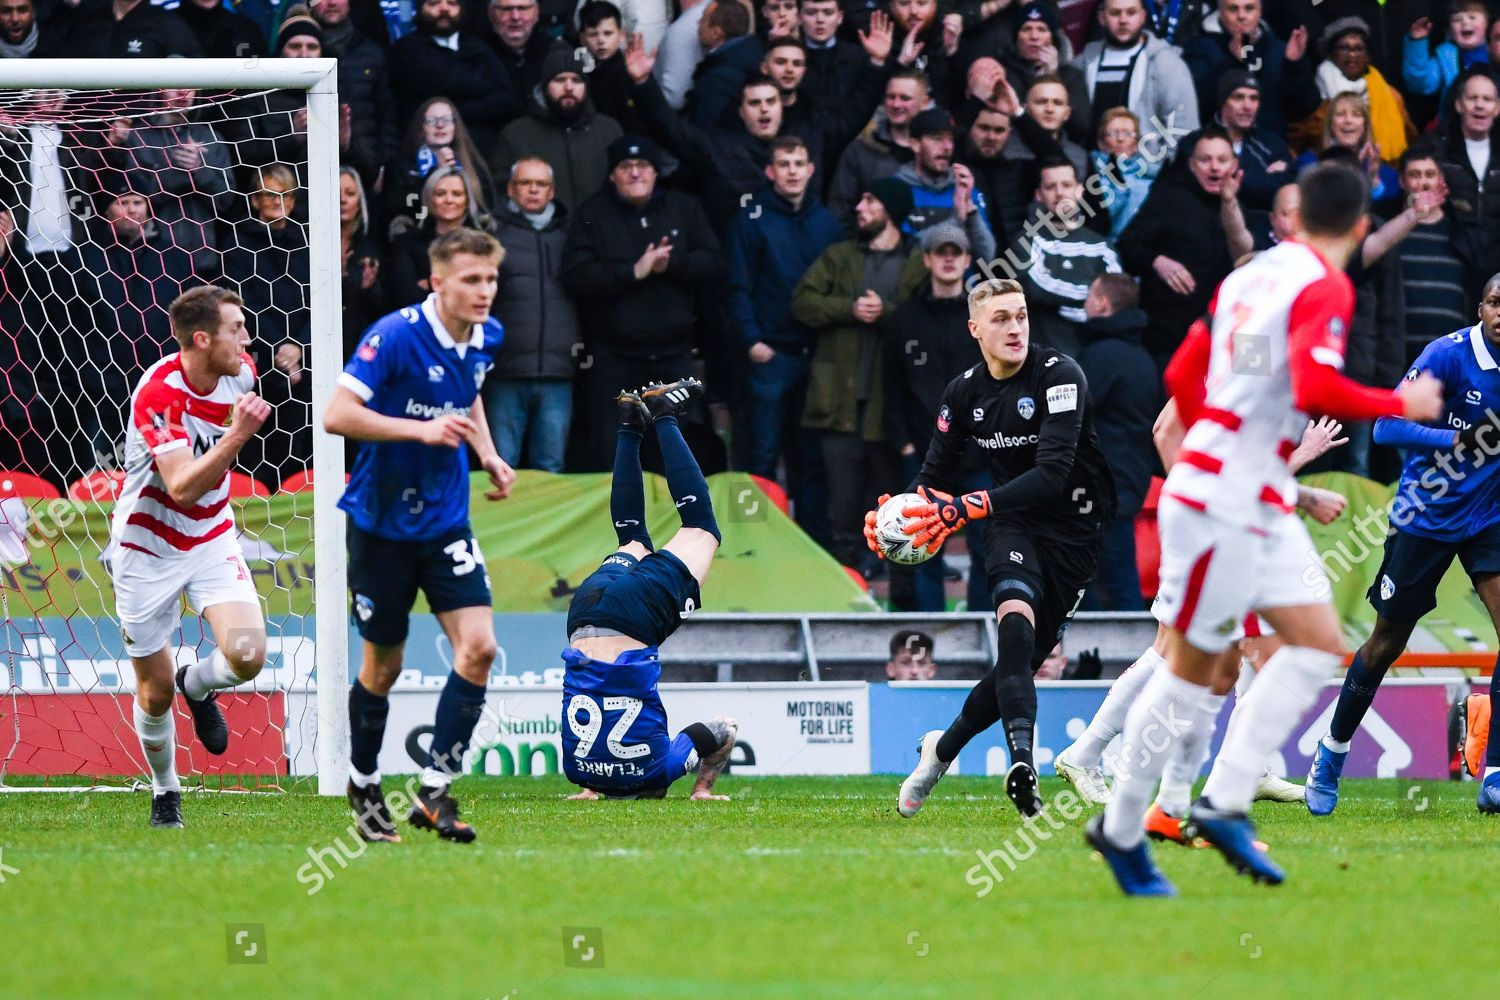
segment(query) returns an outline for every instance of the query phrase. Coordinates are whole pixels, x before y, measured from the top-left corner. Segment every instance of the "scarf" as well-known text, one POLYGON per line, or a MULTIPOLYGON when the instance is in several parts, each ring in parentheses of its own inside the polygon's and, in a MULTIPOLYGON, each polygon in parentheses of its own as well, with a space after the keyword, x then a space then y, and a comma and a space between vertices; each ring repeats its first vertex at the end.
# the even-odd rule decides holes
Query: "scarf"
POLYGON ((337 25, 322 25, 323 39, 326 45, 334 55, 343 55, 355 38, 356 34, 353 22, 346 18, 343 22, 337 25))
POLYGON ((0 40, 0 57, 7 58, 29 58, 37 46, 39 35, 39 27, 34 24, 28 36, 19 43, 13 45, 0 40))
POLYGON ((545 229, 552 221, 556 212, 556 201, 549 201, 543 211, 539 213, 527 213, 521 210, 520 206, 511 198, 508 202, 509 208, 512 212, 524 216, 536 232, 545 229))
POLYGON ((1364 79, 1367 84, 1367 101, 1370 112, 1373 140, 1380 150, 1381 159, 1394 163, 1406 149, 1415 133, 1415 128, 1409 118, 1401 97, 1389 84, 1378 70, 1371 66, 1364 79))
POLYGON ((1316 72, 1316 81, 1321 98, 1326 101, 1342 93, 1349 92, 1357 93, 1363 96, 1367 93, 1368 77, 1351 81, 1329 60, 1325 60, 1318 65, 1316 72))

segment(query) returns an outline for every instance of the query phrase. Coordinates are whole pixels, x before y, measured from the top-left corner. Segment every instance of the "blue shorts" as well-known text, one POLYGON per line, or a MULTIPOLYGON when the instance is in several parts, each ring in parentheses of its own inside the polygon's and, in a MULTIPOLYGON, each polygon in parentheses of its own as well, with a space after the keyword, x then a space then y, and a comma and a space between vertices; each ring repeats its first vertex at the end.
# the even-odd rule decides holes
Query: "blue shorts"
POLYGON ((570 603, 567 622, 567 635, 584 626, 610 629, 651 646, 658 646, 675 631, 686 617, 702 605, 698 581, 677 556, 667 551, 657 551, 638 559, 624 552, 614 552, 579 586, 570 603))
POLYGON ((394 646, 406 641, 410 614, 420 588, 433 614, 465 607, 492 606, 490 582, 479 545, 467 523, 435 539, 426 541, 395 541, 367 533, 350 522, 347 535, 349 584, 352 595, 351 617, 363 639, 380 646, 394 646))
POLYGON ((619 798, 632 797, 645 790, 664 789, 691 770, 697 771, 698 756, 691 737, 685 732, 677 734, 671 741, 654 741, 647 757, 626 761, 619 760, 609 755, 579 759, 570 754, 564 754, 563 773, 573 783, 606 796, 619 798))
POLYGON ((1381 568, 1366 595, 1379 616, 1394 623, 1408 624, 1417 622, 1437 606, 1436 590, 1456 554, 1470 578, 1500 572, 1500 524, 1495 524, 1469 538, 1454 542, 1436 540, 1397 529, 1387 539, 1381 568))

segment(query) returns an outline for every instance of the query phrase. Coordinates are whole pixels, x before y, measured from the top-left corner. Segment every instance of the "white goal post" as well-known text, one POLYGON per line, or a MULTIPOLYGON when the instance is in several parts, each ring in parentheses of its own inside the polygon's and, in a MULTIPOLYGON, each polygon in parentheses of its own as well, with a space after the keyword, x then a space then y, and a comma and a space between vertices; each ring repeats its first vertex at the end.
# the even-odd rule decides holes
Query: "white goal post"
MULTIPOLYGON (((348 768, 348 629, 346 607, 345 521, 337 503, 344 484, 344 442, 322 430, 321 419, 342 366, 341 263, 339 216, 339 107, 335 59, 258 58, 254 59, 102 59, 0 60, 0 96, 15 98, 16 92, 57 89, 74 92, 103 91, 128 94, 174 88, 244 92, 299 90, 306 93, 306 182, 311 348, 309 371, 312 398, 313 546, 315 561, 312 598, 316 620, 316 736, 314 741, 319 794, 343 795, 348 768)), ((288 719, 286 739, 297 724, 288 719)))

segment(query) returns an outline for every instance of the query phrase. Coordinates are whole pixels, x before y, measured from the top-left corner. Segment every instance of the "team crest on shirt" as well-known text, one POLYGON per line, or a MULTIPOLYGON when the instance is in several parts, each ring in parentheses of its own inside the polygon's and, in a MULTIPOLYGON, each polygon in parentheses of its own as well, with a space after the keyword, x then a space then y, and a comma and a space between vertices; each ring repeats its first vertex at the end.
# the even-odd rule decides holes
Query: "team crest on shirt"
POLYGON ((945 433, 949 431, 951 424, 951 413, 948 406, 945 404, 940 407, 937 416, 936 426, 939 431, 945 433))
POLYGON ((374 361, 381 343, 382 335, 377 333, 370 336, 360 347, 357 352, 358 359, 369 363, 374 361))
POLYGON ((1018 399, 1017 404, 1017 410, 1020 416, 1023 420, 1027 420, 1031 419, 1035 411, 1034 399, 1029 396, 1023 396, 1018 399))
POLYGON ((430 383, 440 383, 445 378, 445 370, 443 366, 439 364, 428 365, 427 375, 430 383))

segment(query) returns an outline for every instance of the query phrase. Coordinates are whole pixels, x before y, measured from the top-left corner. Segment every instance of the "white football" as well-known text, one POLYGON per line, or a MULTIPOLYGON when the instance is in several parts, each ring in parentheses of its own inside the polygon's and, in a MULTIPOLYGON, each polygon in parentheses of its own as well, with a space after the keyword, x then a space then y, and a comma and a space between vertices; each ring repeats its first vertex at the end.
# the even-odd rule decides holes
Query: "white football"
POLYGON ((911 506, 928 502, 919 495, 912 492, 891 496, 877 511, 876 526, 876 538, 886 559, 897 565, 914 565, 924 562, 934 554, 924 546, 919 548, 912 545, 912 537, 904 532, 903 528, 914 520, 903 515, 903 510, 911 506))

